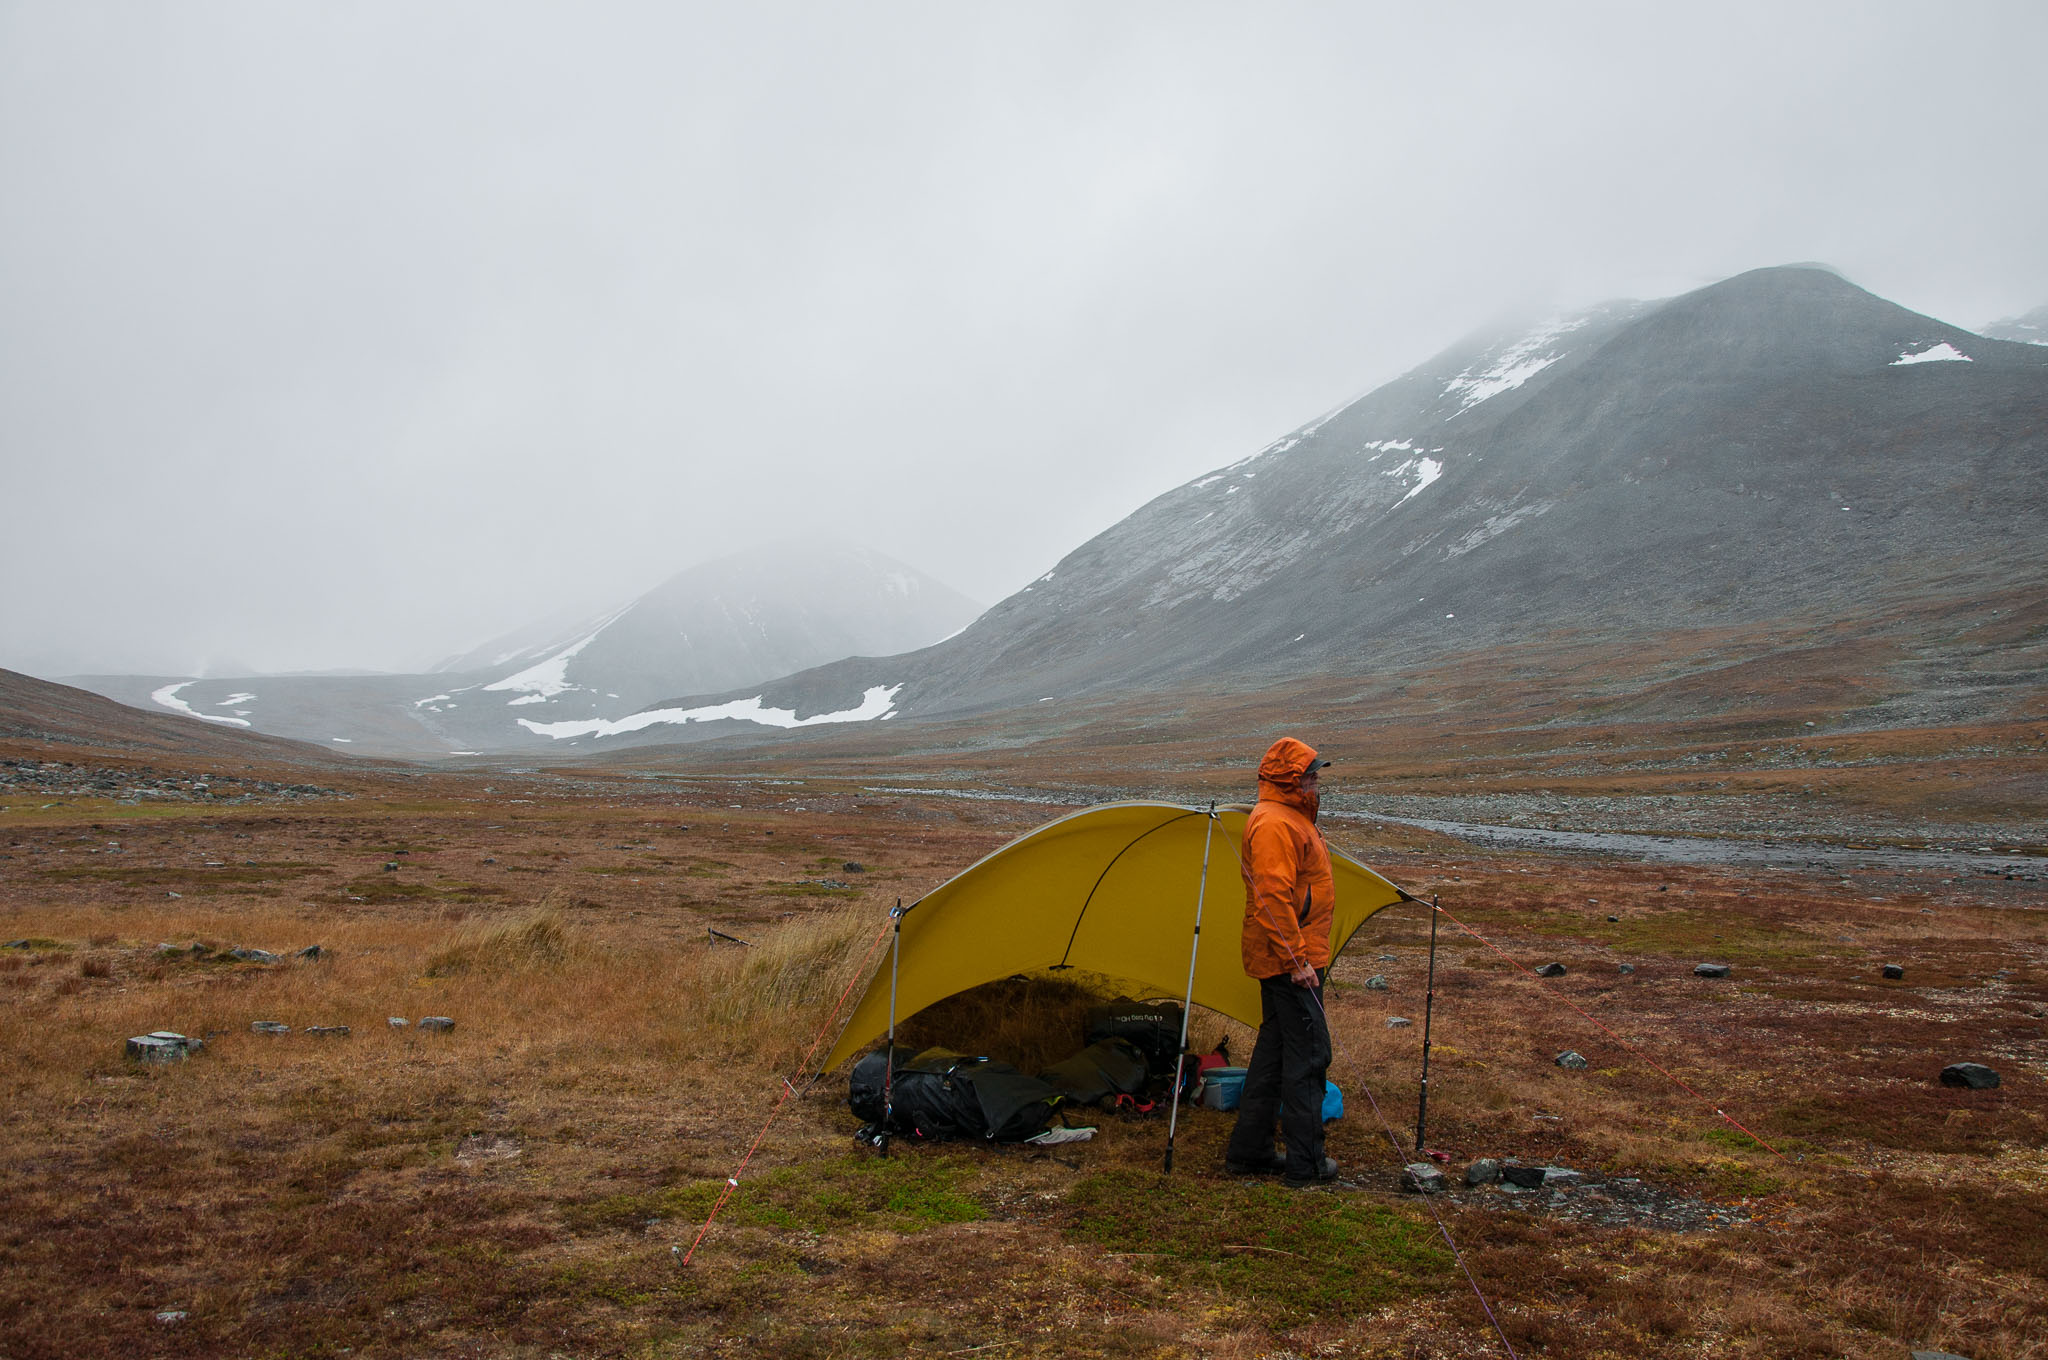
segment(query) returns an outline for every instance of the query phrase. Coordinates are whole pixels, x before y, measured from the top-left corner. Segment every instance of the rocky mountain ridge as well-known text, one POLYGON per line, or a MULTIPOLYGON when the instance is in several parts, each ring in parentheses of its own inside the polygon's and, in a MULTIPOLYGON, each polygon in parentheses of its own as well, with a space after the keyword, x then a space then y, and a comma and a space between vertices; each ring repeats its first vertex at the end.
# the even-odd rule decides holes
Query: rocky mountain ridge
MULTIPOLYGON (((2045 554, 2035 527, 2048 504, 2048 355, 2036 347, 1981 336, 1879 299, 1823 268, 1760 269, 1660 304, 1618 303, 1510 336, 1471 340, 1247 458, 1166 493, 1064 558, 1047 576, 991 609, 955 639, 912 655, 838 662, 773 683, 747 700, 817 721, 954 715, 1197 684, 1253 687, 1281 676, 1350 674, 1575 631, 1607 636, 1920 612, 2042 581, 2045 554)), ((748 729, 734 694, 668 700, 620 722, 559 727, 546 734, 567 746, 710 737, 748 729)))

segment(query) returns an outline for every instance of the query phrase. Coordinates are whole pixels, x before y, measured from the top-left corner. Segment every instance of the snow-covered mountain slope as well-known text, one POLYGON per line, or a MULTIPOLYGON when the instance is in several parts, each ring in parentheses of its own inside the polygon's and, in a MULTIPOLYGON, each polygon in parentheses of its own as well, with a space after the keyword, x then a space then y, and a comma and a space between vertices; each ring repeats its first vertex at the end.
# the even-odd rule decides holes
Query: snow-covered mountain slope
POLYGON ((177 713, 213 724, 296 737, 357 755, 474 754, 556 744, 539 730, 619 721, 667 694, 734 688, 845 657, 895 654, 958 633, 977 613, 977 606, 946 585, 881 553, 827 541, 770 544, 690 568, 624 606, 573 622, 555 620, 488 642, 424 676, 208 678, 84 677, 80 684, 125 702, 177 713))
MULTIPOLYGON (((1758 270, 1659 304, 1619 303, 1503 336, 1476 338, 1241 461, 1168 492, 1065 557, 1047 576, 991 609, 956 639, 912 655, 837 663, 738 694, 666 700, 650 709, 701 716, 737 699, 798 716, 860 711, 864 695, 886 687, 894 717, 954 714, 1109 692, 1161 691, 1182 683, 1254 685, 1278 676, 1345 674, 1570 630, 1616 634, 1844 615, 2044 579, 2041 518, 2048 501, 2048 352, 1977 335, 1878 299, 1822 268, 1758 270)), ((584 743, 666 740, 736 728, 694 716, 687 727, 660 721, 556 736, 584 743)))

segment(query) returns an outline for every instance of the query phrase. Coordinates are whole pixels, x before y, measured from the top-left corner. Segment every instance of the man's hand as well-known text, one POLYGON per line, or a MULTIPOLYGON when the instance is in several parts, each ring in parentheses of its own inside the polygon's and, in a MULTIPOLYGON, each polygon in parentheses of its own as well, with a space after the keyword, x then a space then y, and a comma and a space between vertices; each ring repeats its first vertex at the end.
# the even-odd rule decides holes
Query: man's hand
POLYGON ((1296 985, 1313 990, 1319 985, 1319 980, 1315 969, 1305 964, 1298 964, 1291 973, 1291 979, 1296 985))

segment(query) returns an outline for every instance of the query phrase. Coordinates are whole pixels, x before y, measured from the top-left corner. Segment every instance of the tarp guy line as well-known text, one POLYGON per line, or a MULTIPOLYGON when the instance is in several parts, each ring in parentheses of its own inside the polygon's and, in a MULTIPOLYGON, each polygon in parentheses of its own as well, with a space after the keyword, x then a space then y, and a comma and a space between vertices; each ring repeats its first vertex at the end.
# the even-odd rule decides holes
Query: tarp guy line
MULTIPOLYGON (((738 1166, 729 1177, 689 1250, 682 1255, 681 1264, 687 1266, 729 1198, 738 1189, 739 1180, 759 1148, 773 1122, 789 1099, 798 1093, 793 1085, 784 1078, 782 1092, 738 1166)), ((862 959, 850 982, 830 1011, 799 1064, 799 1072, 809 1069, 812 1058, 855 987, 867 974, 868 969, 898 917, 893 912, 862 959)), ((814 1072, 806 1083, 807 1089, 822 1073, 814 1072)))
MULTIPOLYGON (((1497 1334, 1512 1360, 1519 1360, 1470 1269, 1466 1264, 1442 1217, 1426 1191, 1421 1191, 1421 1197, 1436 1220, 1440 1232, 1466 1276, 1488 1319, 1494 1326, 1497 1334)), ((1377 1118, 1388 1138, 1397 1160, 1403 1155, 1397 1135, 1385 1118, 1370 1088, 1361 1077, 1357 1082, 1358 1088, 1365 1092, 1377 1118)), ((1328 1016, 1321 999, 1319 988, 1309 989, 1309 996, 1324 1017, 1325 1029, 1328 1034, 1328 1016)), ((1292 958, 1297 968, 1304 965, 1298 954, 1292 958)), ((1424 1155, 1418 1143, 1416 1155, 1419 1159, 1424 1155)))
MULTIPOLYGON (((1420 1196, 1435 1218, 1439 1230, 1477 1297, 1488 1320, 1494 1327, 1503 1346, 1512 1360, 1520 1359, 1505 1334, 1486 1297, 1452 1237, 1430 1194, 1423 1192, 1420 1196)), ((1362 1078, 1357 1081, 1358 1088, 1366 1094, 1377 1118, 1388 1137, 1397 1159, 1403 1155, 1396 1135, 1381 1111, 1371 1089, 1362 1078)), ((1420 1159, 1424 1154, 1418 1144, 1415 1155, 1420 1159)))

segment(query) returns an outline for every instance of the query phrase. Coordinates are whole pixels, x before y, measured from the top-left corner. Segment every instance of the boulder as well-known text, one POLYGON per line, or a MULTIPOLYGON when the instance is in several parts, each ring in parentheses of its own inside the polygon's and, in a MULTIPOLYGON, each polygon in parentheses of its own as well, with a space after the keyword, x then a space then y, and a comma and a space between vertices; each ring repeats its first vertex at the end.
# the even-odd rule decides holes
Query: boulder
POLYGON ((1442 1193, 1445 1188, 1445 1179, 1441 1169, 1428 1161, 1405 1164, 1402 1174, 1402 1185, 1404 1190, 1415 1193, 1428 1194, 1442 1193))
POLYGON ((848 861, 843 863, 842 868, 844 872, 853 873, 861 873, 865 872, 865 868, 864 864, 854 861, 848 861))
POLYGON ((227 956, 237 961, 271 964, 280 962, 280 956, 265 950, 246 948, 237 948, 227 951, 227 956))
POLYGON ((1500 1167, 1500 1178, 1506 1183, 1518 1188, 1531 1189, 1540 1187, 1545 1181, 1545 1168, 1540 1166, 1528 1166, 1513 1164, 1500 1167))
POLYGON ((397 1029, 409 1028, 410 1022, 406 1017, 387 1017, 387 1024, 390 1028, 397 1029))
POLYGON ((303 1032, 308 1036, 328 1038, 348 1038, 352 1034, 349 1025, 331 1025, 329 1026, 308 1026, 303 1032))
POLYGON ((1693 969, 1696 976, 1708 978, 1724 978, 1730 975, 1731 969, 1730 965, 1718 963, 1700 963, 1693 969))
POLYGON ((1942 1069, 1939 1079, 1944 1086, 1972 1089, 1990 1089, 2001 1086, 2001 1079, 1998 1073, 1987 1066, 1972 1062, 1953 1063, 1942 1069))
POLYGON ((1554 1060, 1558 1067, 1574 1070, 1581 1070, 1588 1067, 1588 1060, 1574 1050, 1567 1050, 1558 1054, 1554 1060))
POLYGON ((1385 1022, 1387 1028, 1391 1029, 1409 1027, 1413 1024, 1407 1017, 1393 1016, 1387 1018, 1385 1022))
POLYGON ((1903 966, 1894 964, 1887 964, 1882 967, 1882 975, 1885 979, 1896 980, 1903 979, 1903 966))
POLYGON ((1623 975, 1632 974, 1637 970, 1634 964, 1623 963, 1618 966, 1618 972, 1623 975))
POLYGON ((1375 975, 1367 979, 1363 986, 1369 990, 1384 991, 1389 990, 1390 985, 1387 978, 1383 975, 1375 975))
POLYGON ((1498 1160, 1482 1158, 1475 1161, 1468 1166, 1464 1174, 1464 1181, 1467 1186, 1476 1186, 1495 1183, 1501 1179, 1502 1169, 1498 1160))
POLYGON ((1548 978, 1565 976, 1568 970, 1562 963, 1552 962, 1538 967, 1534 971, 1536 976, 1548 978))
POLYGON ((272 1021, 256 1021, 251 1023, 250 1028, 252 1032, 271 1035, 282 1035, 291 1033, 291 1027, 284 1023, 272 1021))
POLYGON ((418 1023, 419 1029, 425 1032, 446 1032, 453 1030, 455 1023, 452 1018, 439 1016, 422 1017, 418 1023))
POLYGON ((1916 1350, 1911 1352, 1911 1360, 1967 1360, 1967 1358, 1945 1351, 1916 1350))
POLYGON ((297 951, 293 957, 308 961, 316 961, 324 957, 325 952, 322 946, 316 944, 297 951))

